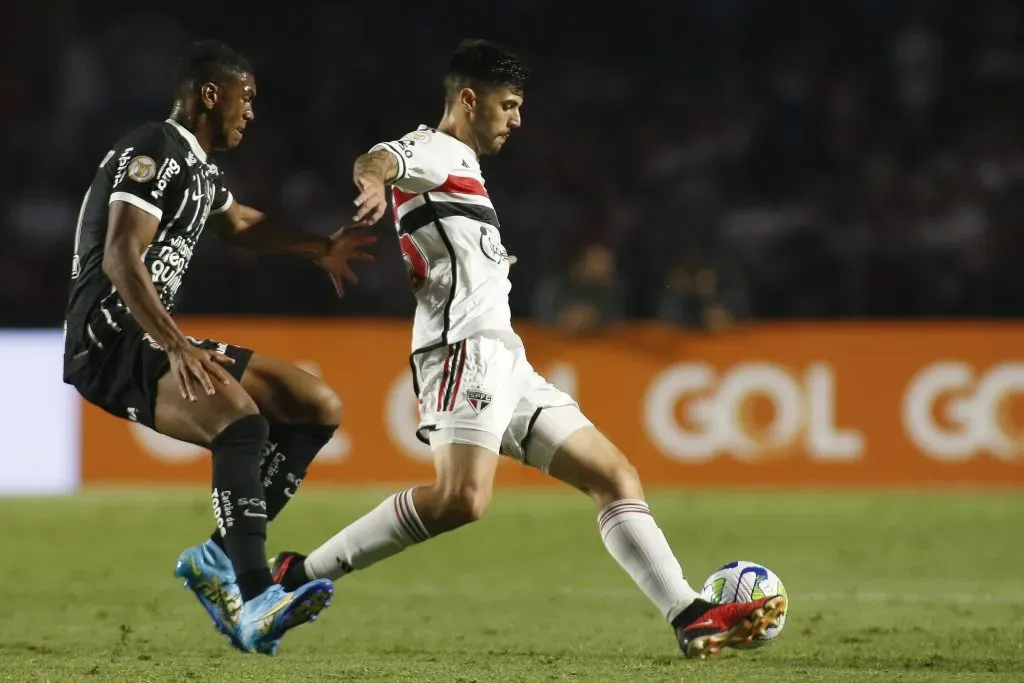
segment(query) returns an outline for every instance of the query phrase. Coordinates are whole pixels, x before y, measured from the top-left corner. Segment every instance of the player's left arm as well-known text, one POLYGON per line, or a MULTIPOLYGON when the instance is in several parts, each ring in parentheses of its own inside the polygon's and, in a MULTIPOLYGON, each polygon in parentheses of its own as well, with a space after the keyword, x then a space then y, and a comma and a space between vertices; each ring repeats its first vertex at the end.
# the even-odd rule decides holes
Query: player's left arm
POLYGON ((326 253, 329 245, 329 238, 310 234, 303 231, 289 228, 267 221, 264 213, 254 208, 234 201, 223 212, 210 215, 209 227, 223 240, 233 245, 252 250, 268 253, 290 254, 310 258, 315 258, 326 253))
POLYGON ((327 253, 330 246, 330 239, 283 226, 271 221, 267 221, 264 213, 254 208, 237 202, 225 183, 222 171, 215 166, 211 169, 215 195, 207 225, 223 240, 236 246, 265 253, 290 254, 315 259, 327 253))
POLYGON ((327 238, 267 221, 264 213, 254 208, 233 201, 224 211, 210 217, 209 226, 224 241, 240 247, 265 253, 290 254, 308 258, 328 272, 339 296, 344 294, 342 277, 354 284, 359 280, 348 264, 350 260, 370 262, 375 258, 363 249, 377 241, 376 237, 367 235, 353 227, 343 227, 327 238))

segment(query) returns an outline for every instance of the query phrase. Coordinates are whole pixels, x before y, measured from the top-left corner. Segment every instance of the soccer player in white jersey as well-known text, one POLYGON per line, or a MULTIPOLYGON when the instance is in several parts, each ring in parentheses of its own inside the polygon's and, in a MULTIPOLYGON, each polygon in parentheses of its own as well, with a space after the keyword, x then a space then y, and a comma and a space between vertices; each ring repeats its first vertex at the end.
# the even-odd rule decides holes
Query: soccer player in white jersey
POLYGON ((672 625, 684 655, 701 658, 749 640, 777 622, 786 609, 785 596, 769 596, 753 602, 715 606, 702 600, 689 583, 646 502, 637 472, 622 453, 584 416, 576 402, 534 371, 509 320, 509 258, 502 244, 499 221, 487 192, 479 164, 480 156, 496 154, 520 127, 523 92, 530 75, 515 56, 486 41, 470 40, 461 42, 444 80, 445 112, 436 130, 422 126, 400 139, 376 145, 354 163, 354 181, 360 191, 356 221, 376 222, 386 210, 386 186, 391 188, 399 241, 418 303, 413 331, 411 362, 421 417, 417 435, 433 448, 436 482, 396 493, 306 556, 288 551, 275 557, 275 579, 287 588, 317 578, 333 578, 365 568, 408 547, 482 518, 490 502, 499 453, 518 459, 588 494, 597 506, 599 531, 608 551, 672 625))

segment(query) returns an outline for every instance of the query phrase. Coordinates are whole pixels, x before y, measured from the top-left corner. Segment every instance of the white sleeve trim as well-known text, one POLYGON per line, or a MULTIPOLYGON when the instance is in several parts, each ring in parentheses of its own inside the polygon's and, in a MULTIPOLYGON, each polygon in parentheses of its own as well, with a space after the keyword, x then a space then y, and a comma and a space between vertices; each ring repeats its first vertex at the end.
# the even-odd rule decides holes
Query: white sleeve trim
POLYGON ((158 221, 162 219, 163 213, 161 209, 141 198, 133 194, 125 192, 115 192, 110 195, 108 205, 117 201, 121 201, 132 205, 155 217, 158 221))
POLYGON ((228 195, 226 200, 222 206, 218 208, 210 210, 211 215, 217 215, 226 212, 230 208, 234 201, 232 193, 228 190, 228 195))
POLYGON ((385 142, 381 142, 373 147, 370 151, 385 150, 390 152, 395 156, 398 161, 399 167, 399 174, 396 180, 406 178, 407 174, 407 167, 404 155, 397 150, 395 148, 391 143, 385 142))

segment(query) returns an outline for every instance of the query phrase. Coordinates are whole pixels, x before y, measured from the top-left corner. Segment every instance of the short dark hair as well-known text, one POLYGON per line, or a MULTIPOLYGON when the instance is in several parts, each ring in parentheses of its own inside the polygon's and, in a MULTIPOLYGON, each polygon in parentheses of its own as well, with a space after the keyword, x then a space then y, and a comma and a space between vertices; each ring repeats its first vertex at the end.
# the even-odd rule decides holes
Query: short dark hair
POLYGON ((215 40, 202 40, 191 44, 179 61, 175 77, 175 85, 179 92, 197 87, 206 82, 222 82, 233 79, 238 80, 245 73, 251 73, 251 67, 248 61, 225 43, 215 40))
POLYGON ((505 86, 510 88, 514 93, 522 95, 525 88, 532 80, 532 75, 519 58, 503 47, 482 39, 466 39, 461 41, 451 59, 448 71, 444 79, 445 96, 447 102, 452 102, 463 88, 486 89, 505 86))

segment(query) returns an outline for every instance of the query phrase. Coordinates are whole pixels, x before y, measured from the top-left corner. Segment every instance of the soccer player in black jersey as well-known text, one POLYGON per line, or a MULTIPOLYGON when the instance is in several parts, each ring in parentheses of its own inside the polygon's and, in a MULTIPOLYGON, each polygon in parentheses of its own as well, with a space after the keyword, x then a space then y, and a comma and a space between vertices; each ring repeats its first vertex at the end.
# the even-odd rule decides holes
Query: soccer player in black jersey
POLYGON ((273 654, 286 630, 313 619, 329 602, 333 590, 329 580, 311 581, 289 593, 273 582, 265 553, 266 528, 291 498, 314 457, 333 435, 339 421, 340 400, 324 382, 296 367, 237 346, 187 337, 171 317, 175 295, 185 275, 200 236, 206 226, 230 243, 260 251, 295 254, 310 259, 329 273, 340 296, 343 279, 357 281, 349 262, 373 260, 363 249, 376 239, 345 227, 327 239, 273 226, 261 212, 235 201, 210 153, 237 147, 254 118, 253 101, 258 91, 251 66, 242 56, 217 41, 192 44, 179 64, 173 108, 168 120, 145 124, 129 132, 105 155, 83 200, 76 227, 70 296, 65 323, 64 379, 88 401, 121 418, 144 424, 160 433, 211 449, 213 460, 212 502, 217 527, 210 539, 181 553, 175 570, 238 649, 273 654))

